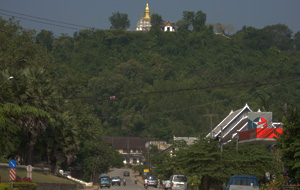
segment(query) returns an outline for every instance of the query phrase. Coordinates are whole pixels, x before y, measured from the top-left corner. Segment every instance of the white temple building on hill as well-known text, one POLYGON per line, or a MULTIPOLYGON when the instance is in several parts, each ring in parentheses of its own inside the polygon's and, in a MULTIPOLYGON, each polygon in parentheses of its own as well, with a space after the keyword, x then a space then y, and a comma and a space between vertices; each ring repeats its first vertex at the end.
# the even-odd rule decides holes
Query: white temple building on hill
POLYGON ((151 22, 150 11, 149 7, 148 2, 147 2, 145 10, 145 15, 143 16, 142 12, 141 15, 140 19, 137 24, 136 31, 149 31, 151 27, 151 22))

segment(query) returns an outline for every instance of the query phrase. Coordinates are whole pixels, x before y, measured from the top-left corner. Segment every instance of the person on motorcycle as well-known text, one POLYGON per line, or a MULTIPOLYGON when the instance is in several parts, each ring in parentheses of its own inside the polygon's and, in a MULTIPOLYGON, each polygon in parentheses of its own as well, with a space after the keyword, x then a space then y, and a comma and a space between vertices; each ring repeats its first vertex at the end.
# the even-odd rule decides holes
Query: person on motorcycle
POLYGON ((147 187, 148 186, 148 182, 147 177, 144 181, 144 187, 147 187))
POLYGON ((124 177, 123 182, 123 186, 127 185, 126 184, 126 179, 124 177))
POLYGON ((136 178, 136 175, 134 180, 136 185, 137 183, 137 177, 136 178))

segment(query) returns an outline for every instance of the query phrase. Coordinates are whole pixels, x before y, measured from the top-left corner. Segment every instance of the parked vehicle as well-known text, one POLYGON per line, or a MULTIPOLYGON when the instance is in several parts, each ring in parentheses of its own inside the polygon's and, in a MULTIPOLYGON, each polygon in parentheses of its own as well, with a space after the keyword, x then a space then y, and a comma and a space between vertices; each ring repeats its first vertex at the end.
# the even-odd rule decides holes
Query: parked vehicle
POLYGON ((181 175, 175 174, 177 175, 173 175, 170 177, 171 189, 174 190, 186 190, 188 189, 187 184, 188 181, 186 176, 182 175, 181 175))
POLYGON ((148 176, 147 178, 147 182, 148 186, 155 186, 153 187, 157 188, 158 182, 157 178, 155 177, 157 176, 148 176))
POLYGON ((258 181, 256 176, 240 175, 235 175, 231 177, 229 182, 226 188, 226 190, 259 190, 259 186, 258 181))
POLYGON ((121 178, 119 176, 115 176, 111 178, 111 180, 112 186, 116 184, 120 186, 121 184, 121 178))
POLYGON ((100 188, 105 187, 106 187, 110 188, 111 184, 111 181, 110 176, 106 175, 101 175, 99 176, 100 184, 100 188))
POLYGON ((130 175, 129 171, 124 171, 123 175, 126 176, 130 176, 130 175))

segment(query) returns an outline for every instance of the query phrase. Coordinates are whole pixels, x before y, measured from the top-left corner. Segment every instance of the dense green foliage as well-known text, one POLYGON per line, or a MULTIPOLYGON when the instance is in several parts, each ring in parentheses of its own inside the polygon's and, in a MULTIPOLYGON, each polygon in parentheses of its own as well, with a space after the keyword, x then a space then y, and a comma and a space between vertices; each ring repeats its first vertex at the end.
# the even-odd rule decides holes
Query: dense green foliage
MULTIPOLYGON (((65 168, 73 164, 81 165, 86 172, 87 178, 108 168, 108 155, 120 161, 119 154, 109 151, 107 146, 100 142, 102 136, 131 136, 148 137, 161 140, 168 140, 175 136, 196 136, 209 131, 210 121, 206 114, 216 114, 213 120, 215 124, 225 117, 231 109, 236 110, 248 103, 253 111, 262 108, 266 111, 273 111, 273 121, 281 121, 284 103, 293 107, 300 102, 298 77, 300 68, 299 31, 294 37, 289 28, 281 24, 270 26, 260 29, 245 27, 231 36, 216 35, 211 27, 205 27, 206 14, 200 11, 199 12, 185 12, 182 20, 177 23, 179 30, 175 33, 152 30, 148 32, 132 32, 120 30, 84 30, 77 32, 72 36, 64 35, 54 38, 52 32, 42 30, 38 35, 33 31, 24 30, 13 19, 7 20, 0 19, 0 69, 0 132, 0 156, 6 158, 18 155, 23 163, 49 162, 54 166, 59 160, 65 168), (9 76, 14 76, 13 80, 6 81, 9 76)), ((126 29, 128 21, 124 24, 113 25, 113 29, 126 29)), ((194 168, 186 168, 193 172, 199 172, 205 176, 207 171, 198 171, 194 168)), ((223 157, 211 157, 211 162, 217 162, 223 157)), ((165 172, 173 171, 176 165, 171 165, 165 172)))
POLYGON ((0 190, 8 190, 15 189, 30 190, 36 190, 38 186, 37 184, 33 183, 17 182, 12 183, 14 184, 14 188, 11 188, 11 183, 0 183, 0 190))
POLYGON ((150 20, 151 24, 151 28, 160 29, 161 25, 162 21, 163 23, 162 17, 161 15, 153 13, 151 16, 151 22, 150 20))
POLYGON ((211 189, 206 187, 213 187, 215 190, 222 186, 222 184, 228 182, 229 178, 234 174, 247 175, 252 175, 257 176, 260 180, 264 180, 264 175, 267 171, 273 174, 280 174, 281 170, 281 163, 274 153, 270 151, 263 145, 258 145, 240 144, 238 150, 236 148, 236 141, 225 145, 222 153, 220 149, 219 143, 209 138, 199 137, 200 140, 189 146, 181 148, 174 152, 173 156, 167 153, 158 155, 153 158, 152 157, 153 171, 160 179, 168 179, 170 175, 177 173, 187 175, 191 187, 198 187, 199 185, 205 189, 211 189))
POLYGON ((128 15, 124 13, 116 12, 110 17, 109 16, 109 20, 111 24, 111 29, 119 29, 124 30, 130 27, 130 22, 128 18, 128 15))
POLYGON ((290 109, 289 113, 283 120, 284 124, 283 128, 284 132, 280 137, 278 145, 278 147, 280 147, 282 154, 282 159, 286 168, 288 174, 293 183, 299 183, 300 181, 300 108, 299 106, 293 109, 290 109))
MULTIPOLYGON (((1 78, 0 115, 0 129, 1 133, 0 144, 0 154, 1 160, 19 157, 21 164, 33 164, 41 162, 45 162, 52 165, 52 172, 58 161, 65 170, 71 164, 79 164, 89 174, 99 172, 106 172, 111 165, 116 166, 121 164, 120 155, 113 151, 105 144, 99 143, 103 132, 103 128, 101 122, 93 112, 93 108, 86 103, 75 99, 69 101, 77 95, 69 92, 80 86, 78 84, 70 85, 70 80, 60 79, 55 67, 52 55, 46 51, 51 51, 52 33, 43 31, 35 37, 34 31, 25 31, 12 19, 7 21, 0 19, 1 32, 0 37, 1 44, 0 51, 1 56, 0 61, 1 69, 0 74, 1 78), (102 157, 102 163, 93 162, 86 165, 87 159, 86 154, 92 159, 102 157), (107 156, 103 160, 103 152, 110 152, 107 156), (13 79, 7 80, 12 75, 13 79), (99 165, 104 166, 98 168, 99 165)), ((86 179, 90 181, 90 176, 86 179)))

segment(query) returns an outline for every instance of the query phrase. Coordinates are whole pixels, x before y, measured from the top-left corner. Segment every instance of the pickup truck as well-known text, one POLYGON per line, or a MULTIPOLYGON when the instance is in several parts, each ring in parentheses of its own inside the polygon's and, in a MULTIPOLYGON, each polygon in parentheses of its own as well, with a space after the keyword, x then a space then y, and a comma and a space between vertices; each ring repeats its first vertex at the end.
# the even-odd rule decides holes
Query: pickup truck
POLYGON ((256 176, 240 175, 233 175, 230 179, 228 186, 227 184, 226 190, 259 190, 259 186, 258 181, 256 176))

